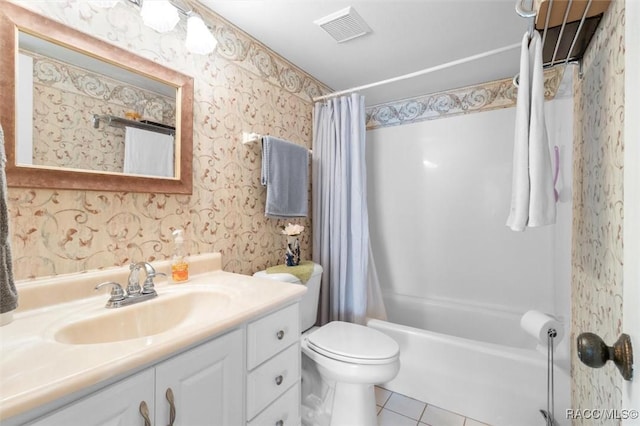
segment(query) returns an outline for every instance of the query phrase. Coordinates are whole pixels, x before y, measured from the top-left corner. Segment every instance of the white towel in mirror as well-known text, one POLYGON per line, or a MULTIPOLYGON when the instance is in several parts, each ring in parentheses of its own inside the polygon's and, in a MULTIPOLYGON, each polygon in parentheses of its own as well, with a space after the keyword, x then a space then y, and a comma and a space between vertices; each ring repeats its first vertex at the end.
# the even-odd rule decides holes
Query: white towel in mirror
POLYGON ((174 138, 173 136, 126 126, 125 141, 124 168, 124 173, 165 177, 174 177, 174 138))

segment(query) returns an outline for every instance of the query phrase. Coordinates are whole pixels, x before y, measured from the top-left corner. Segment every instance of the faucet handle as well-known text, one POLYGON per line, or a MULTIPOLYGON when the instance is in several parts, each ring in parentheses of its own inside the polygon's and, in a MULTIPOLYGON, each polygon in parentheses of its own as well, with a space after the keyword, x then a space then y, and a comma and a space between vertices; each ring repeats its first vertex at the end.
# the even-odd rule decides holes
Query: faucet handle
POLYGON ((107 281, 96 285, 94 289, 97 291, 104 286, 111 285, 112 287, 110 294, 109 302, 121 301, 125 299, 125 295, 124 291, 119 283, 111 281, 107 281))
POLYGON ((140 262, 140 264, 143 268, 144 267, 146 275, 148 276, 152 276, 152 277, 156 275, 156 271, 154 267, 148 262, 140 262))
POLYGON ((153 272, 149 272, 146 277, 143 285, 142 294, 152 294, 156 293, 155 289, 155 285, 153 279, 157 276, 162 276, 166 277, 168 275, 165 273, 161 272, 157 272, 152 268, 153 272))

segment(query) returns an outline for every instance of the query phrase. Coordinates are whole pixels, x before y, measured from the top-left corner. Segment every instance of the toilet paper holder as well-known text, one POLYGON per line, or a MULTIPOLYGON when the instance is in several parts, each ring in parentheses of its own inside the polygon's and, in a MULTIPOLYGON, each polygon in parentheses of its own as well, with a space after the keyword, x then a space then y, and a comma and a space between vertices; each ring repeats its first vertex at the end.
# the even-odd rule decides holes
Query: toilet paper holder
POLYGON ((597 334, 586 332, 580 334, 577 338, 577 353, 580 360, 586 365, 592 368, 599 368, 605 365, 608 360, 612 360, 626 381, 631 381, 633 373, 633 353, 630 336, 623 333, 612 347, 607 346, 603 340, 597 334))

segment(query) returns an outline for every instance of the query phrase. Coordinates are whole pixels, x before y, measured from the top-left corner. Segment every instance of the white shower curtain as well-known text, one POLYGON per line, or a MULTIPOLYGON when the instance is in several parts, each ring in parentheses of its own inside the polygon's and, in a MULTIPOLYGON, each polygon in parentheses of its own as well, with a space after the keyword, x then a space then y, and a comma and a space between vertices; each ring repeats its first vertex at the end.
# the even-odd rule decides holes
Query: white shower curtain
POLYGON ((365 115, 364 98, 357 94, 346 96, 316 103, 314 108, 312 193, 313 201, 313 260, 324 267, 320 299, 320 325, 335 320, 364 324, 367 316, 386 319, 378 282, 371 256, 369 236, 366 190, 365 137, 365 115))

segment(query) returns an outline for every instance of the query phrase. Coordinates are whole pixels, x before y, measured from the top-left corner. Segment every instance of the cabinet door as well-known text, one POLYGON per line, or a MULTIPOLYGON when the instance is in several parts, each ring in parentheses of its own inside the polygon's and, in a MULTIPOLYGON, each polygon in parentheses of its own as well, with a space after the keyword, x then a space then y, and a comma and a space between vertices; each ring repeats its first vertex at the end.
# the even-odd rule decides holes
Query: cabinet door
POLYGON ((153 422, 154 402, 154 374, 153 369, 149 369, 116 383, 41 418, 30 424, 32 426, 67 426, 72 425, 95 426, 145 426, 145 421, 140 412, 140 404, 144 401, 148 408, 151 426, 153 422))
POLYGON ((239 425, 243 423, 243 364, 243 330, 236 330, 161 363, 156 368, 156 425, 193 426, 224 426, 239 425), (167 395, 169 388, 174 401, 169 403, 167 395), (175 421, 171 424, 172 404, 175 421))

